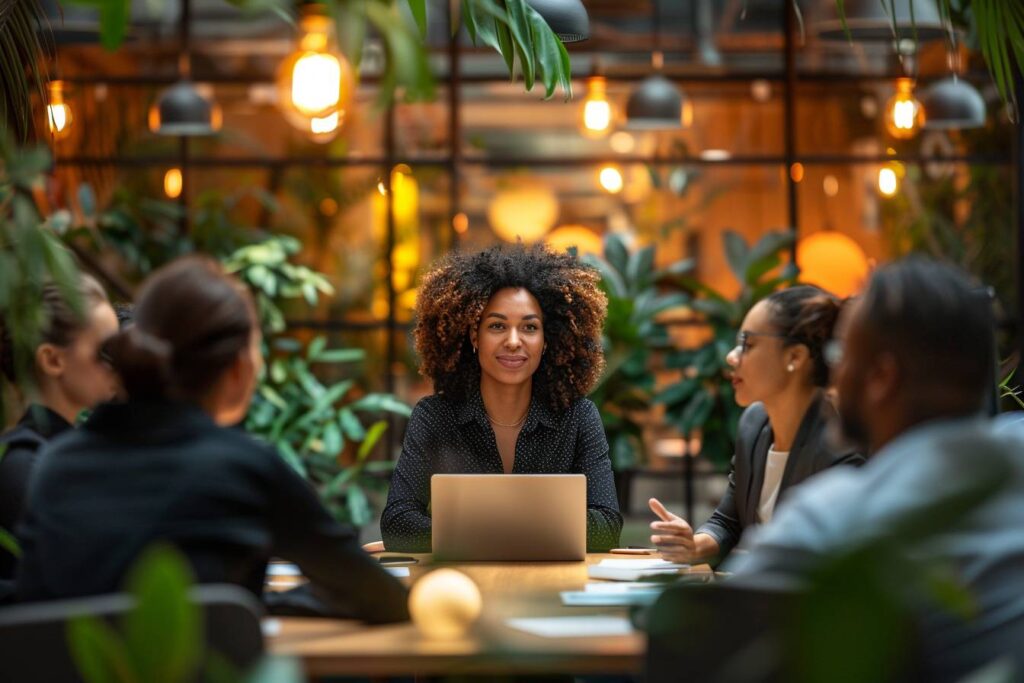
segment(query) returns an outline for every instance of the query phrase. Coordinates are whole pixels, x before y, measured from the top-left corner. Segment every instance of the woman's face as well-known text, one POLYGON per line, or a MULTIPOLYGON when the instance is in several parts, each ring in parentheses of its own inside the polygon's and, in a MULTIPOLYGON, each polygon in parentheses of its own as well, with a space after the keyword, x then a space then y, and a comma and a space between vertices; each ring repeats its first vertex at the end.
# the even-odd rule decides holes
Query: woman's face
POLYGON ((494 294, 483 311, 479 327, 471 335, 471 341, 476 348, 482 372, 482 380, 509 385, 516 385, 529 382, 538 367, 545 348, 545 341, 541 308, 535 297, 524 288, 505 288, 494 294))
POLYGON ((760 301, 749 311, 742 324, 740 334, 742 341, 726 357, 727 363, 733 368, 732 379, 737 404, 744 407, 758 401, 769 400, 783 390, 792 379, 795 371, 789 371, 787 366, 793 362, 792 353, 777 329, 772 325, 770 305, 765 301, 760 301))
POLYGON ((108 303, 102 302, 91 307, 87 324, 68 345, 61 347, 49 344, 50 349, 43 353, 42 372, 65 397, 68 403, 81 409, 89 408, 114 397, 118 386, 116 376, 107 363, 100 359, 99 352, 103 343, 118 331, 118 322, 113 309, 108 303))

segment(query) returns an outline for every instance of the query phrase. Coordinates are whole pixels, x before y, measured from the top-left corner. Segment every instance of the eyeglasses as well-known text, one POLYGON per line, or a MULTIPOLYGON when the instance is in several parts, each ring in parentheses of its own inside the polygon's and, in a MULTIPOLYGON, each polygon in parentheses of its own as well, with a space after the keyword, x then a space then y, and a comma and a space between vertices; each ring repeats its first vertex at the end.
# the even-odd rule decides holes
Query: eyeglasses
POLYGON ((788 339, 787 335, 779 333, 741 331, 736 338, 736 345, 733 350, 739 349, 739 356, 743 356, 749 347, 749 340, 753 337, 762 337, 784 339, 788 339))
POLYGON ((839 365, 842 361, 844 353, 844 346, 842 340, 833 338, 826 342, 823 347, 823 359, 828 366, 833 368, 839 365))

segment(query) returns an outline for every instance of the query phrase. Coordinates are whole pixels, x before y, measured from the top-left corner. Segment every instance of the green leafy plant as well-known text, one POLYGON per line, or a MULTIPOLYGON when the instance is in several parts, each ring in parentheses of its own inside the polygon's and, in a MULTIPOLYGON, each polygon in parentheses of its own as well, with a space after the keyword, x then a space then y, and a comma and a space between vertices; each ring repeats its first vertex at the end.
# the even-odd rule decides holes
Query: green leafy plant
POLYGON ((46 64, 40 57, 45 41, 36 28, 47 24, 39 0, 0 0, 0 81, 4 85, 0 90, 0 121, 10 128, 18 139, 24 139, 32 128, 30 117, 31 107, 30 100, 33 84, 39 93, 43 94, 43 83, 50 77, 46 64))
MULTIPOLYGON (((1024 4, 1003 0, 936 0, 940 15, 951 28, 963 29, 971 36, 983 55, 990 72, 1003 100, 1016 105, 1015 73, 1024 73, 1024 4)), ((914 17, 911 0, 879 0, 890 15, 895 34, 896 12, 899 2, 911 7, 911 21, 914 17)), ((835 0, 844 29, 848 31, 846 24, 844 0, 835 0)), ((797 0, 793 0, 793 5, 799 15, 800 10, 797 0)))
MULTIPOLYGON (((41 301, 41 289, 48 282, 56 283, 72 306, 80 306, 77 283, 78 271, 71 255, 40 213, 35 197, 43 185, 43 175, 52 161, 49 153, 44 147, 16 148, 6 134, 0 133, 0 317, 10 337, 17 383, 20 387, 31 387, 33 382, 33 351, 37 344, 45 321, 41 301)), ((5 421, 6 410, 0 390, 0 423, 5 421)), ((0 376, 0 389, 5 379, 0 376)))
POLYGON ((85 683, 186 683, 199 680, 223 683, 292 683, 303 679, 294 660, 265 657, 250 674, 243 673, 217 652, 205 650, 201 608, 190 599, 189 591, 193 583, 193 576, 187 562, 180 552, 168 545, 158 544, 145 551, 136 562, 126 580, 126 591, 134 598, 135 604, 122 618, 117 628, 104 620, 88 614, 75 617, 69 621, 67 632, 68 646, 76 667, 85 683))
POLYGON ((619 235, 610 232, 604 239, 603 257, 589 256, 583 260, 601 273, 601 287, 608 299, 608 313, 603 334, 606 368, 591 396, 600 411, 608 440, 613 467, 618 471, 625 471, 645 461, 642 417, 650 408, 655 382, 651 361, 652 352, 670 347, 670 343, 666 329, 656 317, 667 310, 688 304, 690 297, 679 292, 661 293, 657 283, 678 277, 692 270, 692 260, 679 261, 662 270, 655 269, 655 246, 649 246, 630 252, 619 235))
POLYGON ((695 349, 674 350, 666 354, 665 367, 682 370, 682 380, 663 389, 654 400, 665 405, 666 419, 688 438, 696 433, 701 435, 701 453, 721 468, 727 467, 733 453, 738 420, 741 410, 735 402, 733 390, 727 376, 726 356, 733 347, 744 316, 755 303, 780 287, 794 282, 797 274, 796 265, 790 262, 783 265, 785 251, 792 245, 795 236, 790 232, 769 232, 751 247, 737 232, 725 231, 723 245, 730 269, 742 286, 736 299, 730 298, 685 273, 677 282, 693 293, 692 308, 711 331, 707 342, 695 349))
POLYGON ((360 349, 328 349, 324 336, 317 336, 305 346, 296 338, 281 335, 286 324, 280 306, 288 300, 301 298, 314 307, 322 295, 331 295, 334 291, 324 276, 308 268, 289 262, 301 247, 296 239, 277 236, 265 242, 241 248, 224 261, 227 269, 234 273, 254 291, 265 336, 267 368, 257 390, 245 425, 248 431, 273 443, 288 463, 316 487, 323 502, 337 518, 359 526, 368 523, 373 515, 366 488, 383 488, 387 482, 377 475, 389 472, 395 465, 390 461, 370 460, 370 455, 389 425, 383 414, 410 416, 411 408, 391 395, 362 392, 353 377, 326 384, 314 374, 314 368, 354 363, 364 360, 365 352, 360 349))

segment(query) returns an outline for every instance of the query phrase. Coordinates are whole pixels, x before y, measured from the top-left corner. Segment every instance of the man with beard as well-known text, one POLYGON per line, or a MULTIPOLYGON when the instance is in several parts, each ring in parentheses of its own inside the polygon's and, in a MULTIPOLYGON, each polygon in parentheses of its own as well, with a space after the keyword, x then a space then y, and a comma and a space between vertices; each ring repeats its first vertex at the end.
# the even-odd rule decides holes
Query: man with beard
MULTIPOLYGON (((846 307, 829 351, 838 397, 840 419, 845 436, 861 445, 870 458, 864 468, 831 471, 799 488, 755 538, 748 555, 736 557, 726 568, 741 576, 773 576, 797 580, 818 574, 831 561, 858 548, 902 548, 877 560, 884 564, 902 554, 933 567, 949 566, 969 593, 974 609, 971 617, 929 608, 919 619, 917 660, 926 680, 956 680, 1004 656, 1016 665, 1016 675, 1024 677, 1024 490, 1024 449, 1019 439, 995 432, 981 411, 994 373, 994 343, 990 311, 964 277, 949 267, 915 259, 877 270, 862 296, 846 307)), ((834 585, 825 589, 844 590, 844 586, 834 585)))

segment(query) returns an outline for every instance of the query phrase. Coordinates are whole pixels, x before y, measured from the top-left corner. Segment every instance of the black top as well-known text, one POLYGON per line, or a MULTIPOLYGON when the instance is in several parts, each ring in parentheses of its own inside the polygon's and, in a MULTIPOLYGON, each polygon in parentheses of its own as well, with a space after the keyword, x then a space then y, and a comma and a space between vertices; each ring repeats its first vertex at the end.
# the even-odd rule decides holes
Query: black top
MULTIPOLYGON (((0 528, 12 534, 16 532, 16 524, 22 513, 30 477, 37 460, 37 454, 50 439, 74 427, 57 413, 44 406, 34 404, 30 406, 17 425, 0 436, 0 449, 6 448, 0 458, 0 528)), ((13 579, 16 565, 16 558, 5 549, 0 548, 0 579, 13 579)))
MULTIPOLYGON (((430 479, 434 473, 502 474, 504 470, 494 433, 487 416, 481 396, 478 390, 464 403, 453 403, 440 394, 427 397, 418 402, 412 413, 381 521, 382 538, 386 549, 409 552, 431 552, 430 479)), ((579 399, 563 412, 555 414, 534 396, 516 443, 512 474, 550 474, 583 473, 587 478, 587 546, 590 551, 606 550, 617 545, 622 522, 618 507, 607 442, 598 410, 589 399, 579 399)))
MULTIPOLYGON (((718 559, 724 559, 739 541, 745 528, 758 523, 757 515, 765 474, 768 452, 774 440, 773 433, 763 404, 759 402, 749 406, 741 415, 737 431, 736 448, 732 463, 727 491, 711 517, 696 533, 706 533, 715 538, 720 548, 718 559)), ((848 448, 833 446, 828 436, 828 422, 837 414, 834 408, 820 391, 804 415, 788 456, 781 481, 776 506, 781 504, 788 489, 827 468, 837 465, 862 465, 865 460, 863 456, 848 448)))
POLYGON ((354 530, 335 521, 318 500, 312 488, 267 444, 256 440, 241 431, 217 426, 206 413, 194 406, 161 402, 101 405, 83 427, 53 441, 42 453, 30 488, 26 515, 20 528, 24 552, 18 573, 17 593, 20 600, 46 600, 120 591, 122 580, 136 558, 150 544, 161 539, 178 547, 190 561, 198 582, 235 583, 261 595, 268 557, 278 556, 295 562, 328 600, 336 612, 376 622, 407 619, 406 590, 359 547, 354 530))

